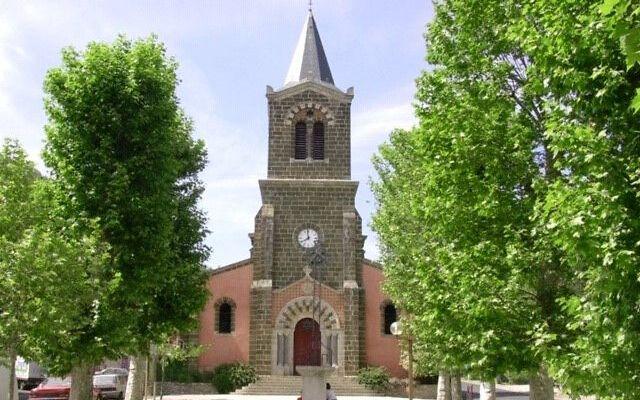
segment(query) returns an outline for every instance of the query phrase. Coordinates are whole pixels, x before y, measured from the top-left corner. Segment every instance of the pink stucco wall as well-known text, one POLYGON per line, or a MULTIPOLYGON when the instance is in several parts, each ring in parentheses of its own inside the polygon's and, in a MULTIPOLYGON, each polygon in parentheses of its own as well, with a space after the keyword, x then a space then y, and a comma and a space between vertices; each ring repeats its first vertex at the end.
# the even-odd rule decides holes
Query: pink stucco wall
POLYGON ((223 363, 238 362, 248 362, 249 356, 249 328, 250 294, 252 279, 252 267, 251 263, 247 263, 213 275, 209 278, 208 287, 211 294, 208 301, 200 315, 199 343, 204 347, 204 352, 200 355, 198 365, 201 370, 210 370, 223 363), (228 334, 215 334, 214 323, 215 315, 214 306, 218 300, 224 297, 232 299, 236 305, 234 318, 235 322, 234 332, 228 334))
POLYGON ((400 361, 400 350, 398 339, 391 335, 383 334, 382 325, 381 305, 387 298, 382 292, 381 285, 384 279, 383 273, 380 269, 370 265, 364 264, 362 272, 363 282, 365 293, 365 323, 366 327, 365 334, 366 360, 367 365, 374 366, 384 366, 395 377, 403 378, 407 376, 406 371, 399 365, 400 361))

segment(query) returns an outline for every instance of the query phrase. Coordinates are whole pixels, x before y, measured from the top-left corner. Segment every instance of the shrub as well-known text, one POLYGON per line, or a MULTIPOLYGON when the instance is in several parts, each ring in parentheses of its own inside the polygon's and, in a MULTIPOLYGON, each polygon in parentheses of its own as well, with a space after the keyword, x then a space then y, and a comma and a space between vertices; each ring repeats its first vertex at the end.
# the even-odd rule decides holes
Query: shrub
POLYGON ((359 370, 357 379, 359 383, 370 389, 377 391, 382 391, 386 390, 389 386, 390 382, 390 376, 386 369, 382 367, 366 367, 359 370))
POLYGON ((253 367, 249 365, 237 363, 231 364, 223 364, 215 368, 212 381, 218 392, 222 394, 226 394, 254 382, 258 379, 257 373, 253 367))
MULTIPOLYGON (((186 360, 170 360, 165 364, 164 373, 164 381, 167 382, 192 383, 196 382, 199 383, 211 383, 213 374, 212 372, 204 371, 198 371, 192 364, 192 363, 186 360)), ((161 368, 158 368, 156 378, 158 382, 163 379, 161 368)))
MULTIPOLYGON (((165 364, 164 371, 164 381, 171 382, 175 382, 188 383, 193 382, 193 377, 188 364, 186 361, 178 360, 170 360, 165 364)), ((161 373, 161 369, 159 367, 157 370, 158 376, 158 380, 162 379, 161 373)))

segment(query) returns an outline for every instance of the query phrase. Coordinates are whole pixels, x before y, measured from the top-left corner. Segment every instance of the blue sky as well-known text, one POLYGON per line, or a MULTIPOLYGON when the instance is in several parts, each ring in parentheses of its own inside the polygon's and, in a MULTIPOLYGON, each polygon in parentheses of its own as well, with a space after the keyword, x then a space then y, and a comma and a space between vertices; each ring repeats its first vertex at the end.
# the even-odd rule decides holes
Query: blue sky
MULTIPOLYGON (((202 204, 209 217, 210 234, 207 240, 214 250, 208 265, 215 267, 248 258, 250 245, 247 234, 253 231, 253 219, 261 204, 257 180, 266 177, 267 145, 267 122, 266 85, 281 88, 299 34, 307 13, 307 0, 127 1, 0 1, 0 140, 10 136, 19 139, 39 168, 44 169, 40 156, 44 141, 43 127, 46 121, 42 104, 42 82, 47 69, 60 64, 60 50, 67 45, 82 49, 89 41, 112 41, 119 32, 133 38, 155 33, 180 64, 179 75, 182 81, 178 91, 182 106, 195 122, 196 136, 205 140, 209 153, 209 164, 202 177, 207 189, 202 204)), ((370 160, 377 148, 394 128, 408 128, 414 123, 412 105, 415 79, 426 66, 423 31, 432 14, 431 3, 425 0, 314 0, 314 14, 336 85, 344 90, 354 85, 355 93, 352 109, 352 179, 360 181, 356 207, 364 219, 364 232, 368 237, 365 247, 366 256, 375 259, 378 255, 376 239, 369 226, 374 206, 368 180, 374 173, 370 160)))

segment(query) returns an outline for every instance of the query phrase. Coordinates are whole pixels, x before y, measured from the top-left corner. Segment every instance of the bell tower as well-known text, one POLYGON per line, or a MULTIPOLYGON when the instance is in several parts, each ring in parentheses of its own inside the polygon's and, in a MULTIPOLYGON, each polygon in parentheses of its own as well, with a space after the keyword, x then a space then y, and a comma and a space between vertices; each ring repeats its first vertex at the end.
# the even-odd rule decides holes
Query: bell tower
POLYGON ((251 234, 252 246, 253 281, 251 291, 250 332, 250 361, 261 374, 270 374, 276 371, 292 371, 287 366, 287 352, 278 347, 287 346, 286 332, 274 334, 275 321, 281 309, 274 299, 297 282, 305 278, 308 250, 321 243, 326 255, 326 264, 323 273, 323 284, 336 295, 340 302, 338 314, 340 330, 336 345, 342 349, 337 362, 341 371, 352 376, 360 366, 362 319, 361 315, 363 243, 365 238, 362 234, 361 219, 355 207, 355 196, 359 182, 351 180, 350 125, 353 88, 343 91, 335 85, 313 14, 310 10, 297 43, 284 84, 279 90, 267 86, 269 128, 267 178, 259 181, 263 204, 255 219, 255 232, 251 234))

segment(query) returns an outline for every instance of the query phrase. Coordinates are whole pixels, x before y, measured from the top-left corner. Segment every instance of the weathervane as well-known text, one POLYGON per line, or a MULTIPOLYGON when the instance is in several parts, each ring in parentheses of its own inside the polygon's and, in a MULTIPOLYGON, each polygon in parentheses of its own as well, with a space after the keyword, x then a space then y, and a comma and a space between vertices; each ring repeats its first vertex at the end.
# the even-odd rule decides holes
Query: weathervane
POLYGON ((309 11, 312 12, 312 0, 309 0, 309 11))

